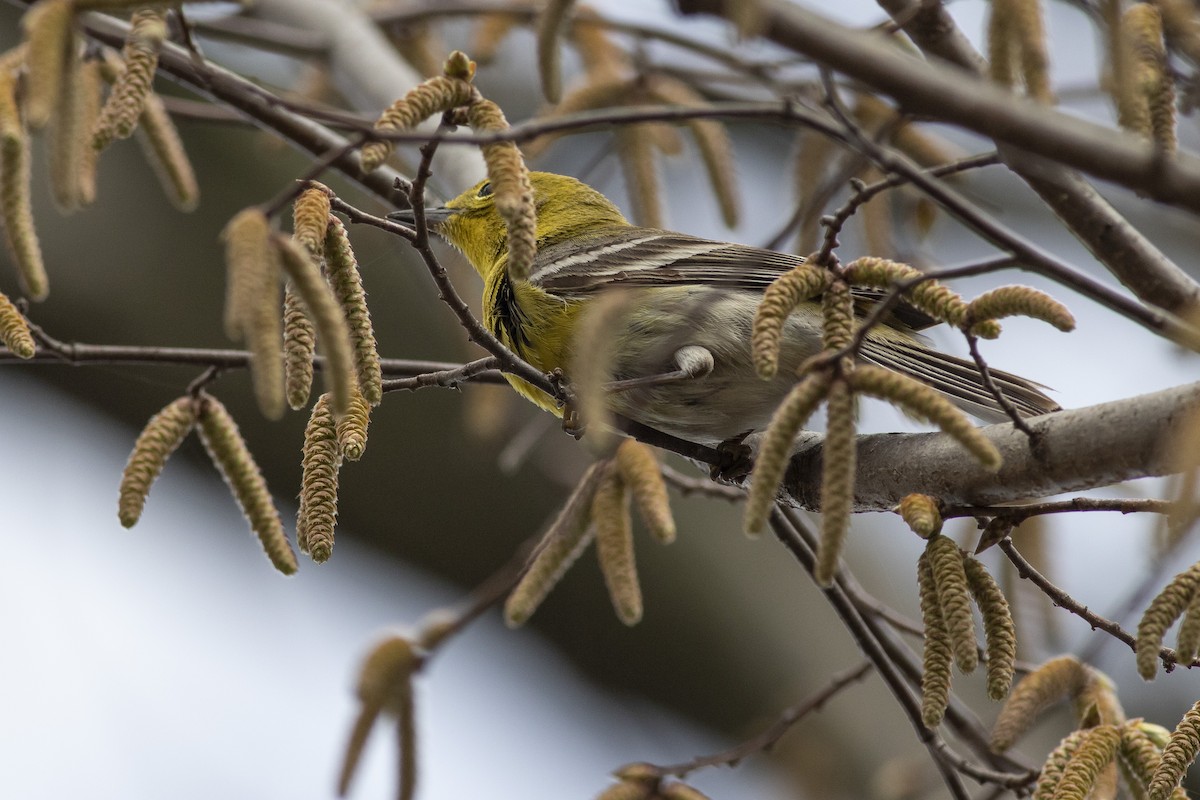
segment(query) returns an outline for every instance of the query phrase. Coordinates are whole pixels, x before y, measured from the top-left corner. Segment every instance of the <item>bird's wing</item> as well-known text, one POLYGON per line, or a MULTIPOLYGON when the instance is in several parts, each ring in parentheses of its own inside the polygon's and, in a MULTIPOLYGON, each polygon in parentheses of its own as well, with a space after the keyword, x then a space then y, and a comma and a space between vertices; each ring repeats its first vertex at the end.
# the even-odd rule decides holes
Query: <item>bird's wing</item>
MULTIPOLYGON (((617 288, 654 287, 700 284, 761 293, 782 274, 804 262, 802 257, 745 245, 714 241, 661 230, 632 227, 609 232, 597 237, 578 237, 539 250, 530 279, 532 283, 557 296, 580 298, 594 292, 617 288)), ((901 302, 893 309, 888 322, 917 331, 937 324, 937 320, 901 302)), ((856 312, 863 317, 885 293, 878 290, 854 287, 856 312)))
MULTIPOLYGON (((961 408, 989 422, 1006 421, 1007 416, 986 387, 974 362, 934 350, 918 342, 868 337, 863 343, 860 354, 864 361, 895 371, 930 385, 948 396, 961 408)), ((996 369, 989 369, 993 381, 1022 416, 1033 416, 1060 409, 1059 405, 1041 391, 1045 387, 1019 376, 996 369)))

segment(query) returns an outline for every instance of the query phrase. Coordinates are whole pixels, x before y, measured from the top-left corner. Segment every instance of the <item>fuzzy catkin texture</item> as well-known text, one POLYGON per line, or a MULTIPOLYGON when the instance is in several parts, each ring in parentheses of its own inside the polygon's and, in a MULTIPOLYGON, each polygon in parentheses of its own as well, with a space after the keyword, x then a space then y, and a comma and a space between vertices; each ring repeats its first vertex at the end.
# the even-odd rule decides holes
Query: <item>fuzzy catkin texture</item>
POLYGON ((930 564, 934 577, 941 609, 958 668, 964 673, 970 673, 976 668, 978 661, 977 645, 968 584, 964 566, 964 554, 949 537, 939 535, 931 538, 926 545, 930 556, 930 564))
POLYGON ((251 354, 251 377, 260 411, 269 419, 280 419, 285 409, 284 372, 282 346, 283 338, 280 287, 281 264, 278 250, 272 242, 270 222, 260 208, 252 207, 236 214, 223 231, 227 269, 227 291, 225 321, 227 335, 238 341, 245 341, 251 354))
POLYGON ((942 520, 937 499, 928 495, 915 493, 904 496, 896 509, 897 512, 913 532, 926 539, 940 531, 942 526, 942 520))
POLYGON ((899 406, 908 413, 931 422, 957 441, 987 469, 997 470, 1001 463, 1001 456, 995 446, 962 412, 930 386, 895 372, 870 365, 859 365, 849 378, 856 390, 899 406))
POLYGON ((1095 785, 1104 768, 1114 760, 1120 740, 1119 729, 1111 725, 1100 725, 1086 730, 1077 748, 1065 765, 1055 791, 1055 797, 1061 800, 1085 800, 1095 785))
POLYGON ((1167 629, 1184 613, 1200 585, 1200 563, 1174 577, 1154 599, 1143 615, 1138 625, 1136 641, 1136 658, 1138 673, 1146 680, 1153 680, 1157 673, 1160 649, 1167 629))
POLYGON ((339 474, 341 463, 336 431, 328 395, 321 396, 314 406, 304 434, 301 487, 297 523, 297 538, 301 551, 309 553, 314 562, 322 563, 330 557, 334 541, 334 532, 336 523, 339 474))
MULTIPOLYGON (((408 130, 435 114, 471 103, 477 93, 471 84, 461 79, 442 76, 436 76, 415 87, 386 110, 375 124, 375 129, 382 132, 408 130)), ((394 149, 394 143, 387 141, 376 141, 365 144, 361 151, 361 164, 364 171, 374 170, 384 162, 394 149)))
POLYGON ((331 214, 331 199, 329 190, 322 186, 310 186, 301 193, 293 203, 293 238, 302 246, 319 262, 325 256, 325 242, 331 214))
POLYGON ((1180 783, 1187 770, 1195 760, 1200 750, 1200 700, 1183 716, 1162 752, 1161 762, 1151 778, 1149 789, 1150 800, 1166 800, 1180 783))
POLYGON ((122 53, 124 68, 112 86, 112 90, 93 129, 91 142, 95 150, 103 150, 114 140, 131 136, 144 109, 147 98, 150 94, 160 50, 167 33, 165 12, 153 9, 142 9, 134 13, 131 23, 131 29, 122 53))
POLYGON ((1079 693, 1091 678, 1091 670, 1072 656, 1060 656, 1046 662, 1019 682, 1004 705, 994 726, 991 738, 991 748, 997 753, 1007 751, 1033 724, 1043 711, 1067 697, 1073 697, 1079 693))
POLYGON ((43 0, 32 7, 21 20, 25 30, 26 54, 26 74, 23 104, 26 122, 30 128, 39 129, 49 122, 58 104, 64 81, 69 49, 74 43, 74 7, 71 0, 43 0))
POLYGON ((310 395, 314 372, 313 362, 316 343, 315 329, 292 282, 288 281, 285 291, 283 328, 285 368, 285 389, 289 408, 299 410, 306 406, 310 395))
POLYGON ((642 597, 637 575, 629 510, 629 496, 614 464, 608 464, 600 478, 592 502, 591 514, 596 533, 597 554, 614 609, 622 623, 632 626, 641 620, 643 610, 642 597))
POLYGON ((14 263, 17 267, 22 288, 31 300, 40 301, 48 297, 48 281, 39 241, 35 230, 31 207, 30 184, 30 152, 28 136, 22 125, 21 114, 16 102, 16 79, 9 69, 0 69, 0 214, 5 242, 14 263))
POLYGON ((1001 700, 1008 694, 1014 677, 1017 648, 1015 625, 1009 605, 999 585, 979 560, 968 556, 964 560, 964 567, 971 593, 983 617, 987 657, 987 689, 989 697, 994 700, 1001 700))
POLYGON ((843 381, 835 381, 830 388, 828 398, 826 436, 823 451, 824 464, 822 472, 821 499, 821 536, 817 551, 814 578, 819 586, 827 587, 832 584, 849 529, 854 496, 854 483, 856 467, 855 435, 856 401, 848 385, 843 381))
POLYGON ((185 212, 193 211, 199 204, 200 190, 194 169, 188 157, 179 134, 162 101, 157 95, 151 94, 147 97, 135 135, 145 157, 156 174, 167 197, 176 209, 185 212))
POLYGON ((28 322, 8 297, 0 292, 0 340, 9 351, 20 358, 25 359, 32 358, 36 353, 36 346, 28 322))
POLYGON ((983 321, 999 319, 1007 316, 1021 315, 1044 321, 1065 332, 1073 330, 1075 326, 1075 320, 1067 308, 1049 295, 1031 287, 1016 285, 1009 285, 988 291, 968 303, 967 318, 973 325, 983 321))
POLYGON ((196 417, 195 400, 188 395, 173 401, 150 419, 136 441, 123 473, 119 491, 118 516, 122 526, 129 528, 136 524, 141 515, 152 484, 161 472, 168 458, 178 447, 195 425, 196 417))
POLYGON ((506 624, 510 627, 519 627, 531 616, 552 589, 590 543, 593 531, 590 525, 593 499, 606 462, 597 462, 587 470, 530 557, 530 561, 519 582, 506 601, 504 611, 506 624))
POLYGON ((271 498, 266 482, 245 443, 236 424, 223 405, 215 397, 204 395, 199 420, 201 438, 213 461, 225 479, 272 563, 280 572, 289 575, 295 573, 298 568, 296 557, 286 537, 281 520, 271 498))
POLYGON ((808 300, 825 290, 829 283, 829 272, 804 264, 800 264, 774 280, 764 292, 755 315, 751 337, 751 347, 757 373, 762 379, 772 378, 777 372, 784 327, 788 317, 801 302, 808 300))
POLYGON ((927 728, 934 729, 942 720, 950 698, 952 653, 949 634, 946 628, 943 614, 937 594, 936 584, 931 567, 929 550, 925 549, 918 561, 918 582, 920 606, 924 630, 922 686, 922 719, 927 728))
POLYGON ((621 481, 630 490, 643 521, 650 532, 660 543, 668 544, 676 538, 676 526, 671 512, 666 484, 663 478, 658 460, 649 446, 632 439, 627 439, 618 446, 616 454, 616 463, 621 481))
MULTIPOLYGON (((508 236, 508 275, 515 280, 523 281, 528 279, 537 249, 537 223, 533 189, 528 170, 518 147, 512 142, 496 142, 481 147, 494 192, 496 209, 505 222, 508 236)), ((468 107, 468 124, 473 130, 481 132, 507 130, 509 126, 504 114, 495 103, 481 98, 468 107)))
MULTIPOLYGON (((348 322, 342 308, 308 248, 302 246, 293 238, 275 232, 271 239, 279 255, 281 264, 290 281, 289 288, 303 303, 306 313, 298 315, 285 303, 285 347, 287 363, 307 357, 306 365, 311 380, 311 358, 312 334, 308 334, 307 347, 303 338, 290 347, 287 326, 289 320, 296 324, 296 316, 311 320, 327 360, 323 372, 334 415, 340 417, 348 412, 354 394, 358 393, 355 382, 355 365, 348 322)), ((289 377, 288 384, 289 403, 292 399, 293 388, 307 396, 308 387, 294 387, 289 377)))
POLYGON ((753 470, 749 496, 747 500, 743 526, 746 533, 752 536, 761 533, 773 506, 779 486, 783 478, 796 434, 816 409, 828 390, 830 381, 826 371, 808 374, 787 396, 776 411, 763 437, 753 470))
POLYGON ((325 246, 329 281, 341 305, 349 328, 355 369, 359 390, 371 405, 378 405, 382 398, 382 377, 376 341, 358 264, 343 223, 335 217, 331 217, 326 235, 325 246))
POLYGON ((371 407, 358 391, 353 391, 347 411, 337 422, 336 427, 338 444, 340 451, 347 461, 358 461, 365 452, 371 407))

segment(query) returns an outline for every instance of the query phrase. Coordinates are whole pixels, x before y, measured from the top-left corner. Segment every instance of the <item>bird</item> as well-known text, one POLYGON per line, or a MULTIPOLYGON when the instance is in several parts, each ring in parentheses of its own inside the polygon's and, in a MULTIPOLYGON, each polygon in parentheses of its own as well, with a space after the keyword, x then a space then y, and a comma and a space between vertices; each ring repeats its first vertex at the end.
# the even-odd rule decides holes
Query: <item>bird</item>
MULTIPOLYGON (((822 319, 819 300, 801 303, 786 321, 777 374, 766 381, 757 375, 751 355, 751 332, 756 309, 765 289, 777 278, 805 261, 801 256, 631 224, 603 193, 574 178, 547 172, 529 173, 536 212, 536 255, 527 280, 508 275, 508 239, 492 182, 485 179, 442 206, 424 209, 429 230, 463 254, 483 279, 483 322, 489 330, 518 356, 546 373, 560 369, 569 380, 599 348, 608 354, 607 404, 610 411, 672 436, 710 446, 739 441, 752 432, 764 430, 777 406, 797 382, 796 370, 820 351, 822 319), (602 326, 603 348, 579 335, 588 313, 616 295, 602 326)), ((968 412, 989 423, 1009 419, 972 362, 934 349, 919 332, 938 321, 902 302, 864 337, 857 358, 926 383, 968 412)), ((992 368, 991 377, 1020 416, 1032 416, 1060 410, 1038 383, 992 368)), ((505 375, 516 390, 542 408, 562 416, 561 404, 541 390, 516 376, 505 375)), ((883 295, 878 290, 853 289, 857 314, 862 317, 883 295)), ((412 224, 412 210, 389 213, 391 219, 412 224)))

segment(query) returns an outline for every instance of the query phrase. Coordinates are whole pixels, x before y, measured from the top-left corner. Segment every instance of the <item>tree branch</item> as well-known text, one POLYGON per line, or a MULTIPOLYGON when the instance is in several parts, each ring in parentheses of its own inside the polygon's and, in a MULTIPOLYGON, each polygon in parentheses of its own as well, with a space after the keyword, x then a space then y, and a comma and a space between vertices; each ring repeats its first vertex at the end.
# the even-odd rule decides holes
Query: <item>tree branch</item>
MULTIPOLYGON (((1167 156, 1141 140, 1019 98, 983 80, 964 74, 960 69, 913 58, 876 35, 852 29, 783 0, 762 0, 766 37, 864 83, 893 98, 907 113, 952 123, 1003 143, 1010 144, 1133 189, 1153 199, 1200 212, 1200 158, 1190 155, 1167 156)), ((727 7, 723 0, 675 0, 681 14, 719 14, 727 7)))
MULTIPOLYGON (((1200 286, 1169 259, 1118 212, 1089 184, 1077 174, 1061 165, 1009 146, 1000 147, 1001 159, 1032 188, 1098 261, 1142 300, 1174 313, 1183 313, 1200 305, 1200 286)), ((898 22, 923 51, 940 57, 977 75, 984 74, 984 62, 940 3, 923 3, 918 0, 879 0, 879 4, 898 22)))
MULTIPOLYGON (((942 433, 874 434, 859 437, 855 505, 859 511, 891 509, 908 493, 927 493, 950 505, 998 504, 1101 486, 1135 478, 1169 474, 1174 469, 1162 446, 1188 413, 1200 403, 1200 382, 1085 408, 1061 411, 1027 420, 1041 441, 1035 455, 1024 436, 1009 423, 987 426, 981 430, 999 449, 1005 461, 997 473, 989 473, 970 459, 954 440, 942 433)), ((784 491, 789 499, 803 508, 818 509, 823 434, 803 433, 785 476, 784 491)))

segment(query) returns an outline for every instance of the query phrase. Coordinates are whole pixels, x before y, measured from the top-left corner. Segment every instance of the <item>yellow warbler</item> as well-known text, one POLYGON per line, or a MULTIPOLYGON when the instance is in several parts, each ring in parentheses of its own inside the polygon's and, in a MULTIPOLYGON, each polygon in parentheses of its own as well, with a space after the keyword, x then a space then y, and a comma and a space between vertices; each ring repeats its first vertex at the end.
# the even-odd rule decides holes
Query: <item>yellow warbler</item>
MULTIPOLYGON (((484 181, 439 208, 426 209, 430 229, 462 252, 484 279, 483 323, 507 346, 540 370, 562 369, 569 375, 597 344, 578 341, 585 310, 612 291, 621 291, 625 300, 604 327, 605 347, 611 354, 608 405, 612 411, 674 436, 706 444, 718 444, 764 428, 776 407, 794 384, 796 368, 821 349, 821 315, 819 302, 803 302, 786 321, 778 372, 768 381, 758 377, 751 357, 750 338, 755 311, 764 290, 773 280, 803 261, 797 256, 630 224, 611 201, 594 189, 570 177, 536 171, 530 176, 535 195, 537 254, 528 280, 512 280, 507 271, 508 247, 505 223, 496 208, 491 182, 484 181)), ((928 348, 914 331, 935 322, 902 303, 895 314, 866 334, 859 358, 923 381, 978 417, 994 421, 1006 418, 985 387, 973 363, 928 348)), ((1021 414, 1035 415, 1059 408, 1033 382, 994 369, 991 374, 1021 414)), ((543 408, 561 414, 553 399, 524 381, 509 376, 514 388, 543 408)), ((411 211, 391 214, 391 218, 411 222, 411 211)))

